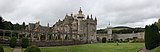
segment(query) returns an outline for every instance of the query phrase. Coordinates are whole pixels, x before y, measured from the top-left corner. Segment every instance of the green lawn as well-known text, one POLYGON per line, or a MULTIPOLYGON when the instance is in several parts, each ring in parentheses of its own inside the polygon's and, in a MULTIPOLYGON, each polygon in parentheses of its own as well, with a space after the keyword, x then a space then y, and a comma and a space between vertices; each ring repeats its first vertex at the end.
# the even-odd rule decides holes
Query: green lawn
POLYGON ((159 47, 153 49, 149 52, 160 52, 160 45, 159 47))
POLYGON ((119 43, 118 47, 116 44, 117 43, 98 43, 96 44, 92 44, 80 45, 70 46, 66 46, 52 47, 40 47, 41 51, 42 52, 137 52, 139 49, 144 47, 144 43, 119 43))
POLYGON ((12 48, 4 46, 3 45, 4 51, 5 52, 12 52, 12 48))

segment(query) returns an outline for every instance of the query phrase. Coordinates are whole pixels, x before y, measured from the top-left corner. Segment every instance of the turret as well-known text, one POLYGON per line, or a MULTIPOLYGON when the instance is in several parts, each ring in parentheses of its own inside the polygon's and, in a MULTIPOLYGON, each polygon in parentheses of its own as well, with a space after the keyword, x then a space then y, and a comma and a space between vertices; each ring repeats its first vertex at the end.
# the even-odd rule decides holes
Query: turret
POLYGON ((92 16, 91 19, 92 20, 93 20, 92 16))
POLYGON ((80 6, 79 14, 82 14, 82 11, 80 6))
POLYGON ((77 14, 77 18, 82 20, 83 18, 84 20, 84 14, 82 14, 82 11, 80 6, 79 14, 77 14))
POLYGON ((62 21, 60 20, 60 18, 58 22, 62 21))
POLYGON ((92 19, 92 15, 91 13, 91 17, 92 19))
POLYGON ((94 20, 97 21, 97 20, 96 16, 94 20))
POLYGON ((89 19, 89 15, 87 15, 87 19, 89 19))
POLYGON ((71 13, 71 17, 73 17, 73 13, 71 13))
POLYGON ((49 27, 49 23, 48 22, 47 27, 49 27))

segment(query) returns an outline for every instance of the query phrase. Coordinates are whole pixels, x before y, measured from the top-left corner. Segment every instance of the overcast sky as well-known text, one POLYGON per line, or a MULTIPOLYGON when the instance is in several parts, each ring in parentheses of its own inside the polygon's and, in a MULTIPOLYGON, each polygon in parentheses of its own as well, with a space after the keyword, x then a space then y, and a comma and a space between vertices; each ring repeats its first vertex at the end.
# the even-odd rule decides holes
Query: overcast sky
POLYGON ((51 27, 59 19, 63 19, 66 14, 66 13, 70 15, 72 13, 76 14, 77 13, 78 13, 79 8, 82 7, 83 12, 85 15, 92 14, 94 18, 96 15, 98 22, 97 29, 104 28, 105 28, 109 25, 108 24, 110 20, 111 26, 121 26, 138 27, 143 27, 148 24, 151 24, 158 20, 160 17, 160 0, 0 0, 0 14, 5 20, 10 21, 15 24, 15 23, 19 23, 21 24, 22 22, 31 23, 35 23, 36 21, 40 21, 41 25, 46 26, 49 22, 51 27))

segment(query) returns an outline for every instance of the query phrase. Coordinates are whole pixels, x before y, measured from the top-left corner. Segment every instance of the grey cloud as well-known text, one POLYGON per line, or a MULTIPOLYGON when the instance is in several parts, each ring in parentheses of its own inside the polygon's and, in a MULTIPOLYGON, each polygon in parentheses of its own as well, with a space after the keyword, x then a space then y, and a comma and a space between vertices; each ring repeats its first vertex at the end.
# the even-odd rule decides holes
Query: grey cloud
POLYGON ((77 13, 77 12, 79 9, 79 7, 82 7, 83 10, 86 15, 91 14, 93 14, 94 18, 96 16, 98 20, 98 26, 97 24, 98 29, 101 28, 105 28, 109 25, 108 24, 110 20, 112 26, 122 25, 126 25, 134 27, 135 26, 139 26, 143 27, 150 23, 144 23, 146 22, 150 22, 155 20, 156 22, 156 18, 158 21, 158 17, 160 17, 160 13, 159 15, 160 9, 160 5, 158 0, 121 0, 84 0, 47 0, 13 0, 15 1, 7 0, 0 0, 0 15, 1 15, 7 20, 9 20, 13 22, 14 23, 22 23, 23 21, 28 23, 31 22, 41 21, 42 26, 43 25, 47 25, 47 23, 48 23, 52 24, 49 26, 51 26, 59 19, 63 19, 66 14, 70 15, 70 13, 77 13), (150 20, 150 19, 154 19, 154 20, 150 20))

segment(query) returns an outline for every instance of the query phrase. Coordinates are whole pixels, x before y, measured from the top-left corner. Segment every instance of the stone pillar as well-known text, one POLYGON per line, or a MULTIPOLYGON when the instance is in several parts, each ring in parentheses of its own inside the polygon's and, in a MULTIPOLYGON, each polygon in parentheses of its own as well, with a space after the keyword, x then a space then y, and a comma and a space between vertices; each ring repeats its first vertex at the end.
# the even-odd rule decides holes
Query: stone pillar
POLYGON ((33 38, 33 33, 31 33, 31 41, 35 40, 33 38))
POLYGON ((53 40, 55 40, 55 34, 51 35, 53 36, 53 40))
POLYGON ((64 37, 62 33, 61 35, 61 43, 63 46, 63 41, 64 37))
POLYGON ((79 35, 76 35, 76 40, 79 40, 79 35))
POLYGON ((41 40, 41 34, 38 34, 38 38, 40 42, 41 40))
POLYGON ((57 36, 58 35, 54 34, 55 36, 55 40, 57 40, 57 36))
POLYGON ((45 39, 47 42, 47 34, 45 34, 45 39))
POLYGON ((73 35, 70 35, 70 39, 73 40, 73 35))
POLYGON ((3 31, 3 41, 5 38, 4 39, 5 34, 5 31, 3 31))

